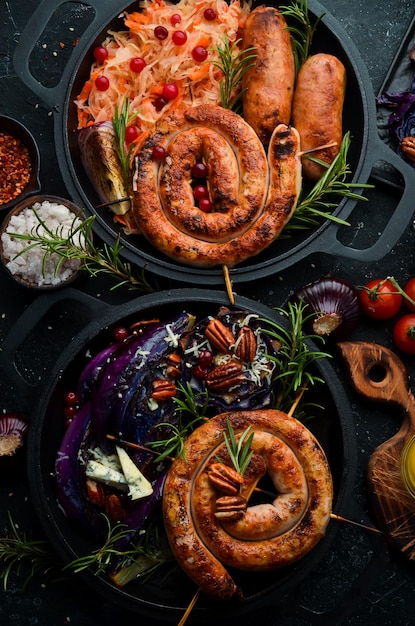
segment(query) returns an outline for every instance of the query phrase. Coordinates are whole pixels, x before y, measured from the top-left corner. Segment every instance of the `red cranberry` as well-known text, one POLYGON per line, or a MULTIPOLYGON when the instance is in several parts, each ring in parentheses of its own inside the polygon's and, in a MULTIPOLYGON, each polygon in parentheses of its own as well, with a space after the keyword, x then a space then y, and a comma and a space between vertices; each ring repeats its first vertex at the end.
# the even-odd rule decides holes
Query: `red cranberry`
POLYGON ((193 369, 193 375, 199 380, 203 380, 207 377, 208 373, 207 369, 200 366, 201 365, 196 364, 193 369))
POLYGON ((109 86, 109 80, 106 76, 102 75, 100 75, 95 79, 95 84, 96 88, 100 91, 104 91, 108 90, 109 86))
POLYGON ((113 332, 114 339, 118 341, 121 341, 127 338, 129 335, 128 329, 124 327, 116 327, 113 332))
POLYGON ((212 8, 207 8, 204 12, 204 17, 207 21, 211 21, 215 20, 217 15, 215 10, 212 8))
POLYGON ((71 406, 77 405, 78 401, 78 397, 77 393, 73 391, 70 391, 65 394, 64 400, 66 405, 71 406))
POLYGON ((108 57, 108 51, 105 47, 101 46, 99 46, 94 49, 93 54, 93 55, 97 62, 104 62, 108 57))
POLYGON ((179 91, 177 86, 173 83, 168 83, 163 86, 163 97, 167 100, 174 100, 178 95, 179 91))
POLYGON ((213 361, 213 353, 209 350, 202 350, 199 355, 198 358, 198 365, 206 369, 210 367, 212 365, 213 361))
POLYGON ((191 173, 194 178, 202 179, 206 178, 208 173, 208 169, 206 165, 202 162, 196 162, 193 166, 191 172, 191 173))
POLYGON ((192 55, 194 60, 199 63, 205 61, 208 55, 207 49, 204 47, 199 45, 195 47, 192 51, 192 55))
POLYGON ((168 36, 168 30, 163 26, 156 26, 154 30, 154 34, 157 39, 162 40, 166 39, 168 36))
POLYGON ((152 156, 154 160, 156 160, 161 161, 165 159, 166 153, 165 149, 161 146, 159 145, 155 145, 152 150, 152 156))
POLYGON ((187 40, 187 35, 184 31, 178 30, 173 32, 172 36, 172 40, 174 44, 179 46, 184 44, 187 40))
POLYGON ((199 202, 199 207, 201 211, 206 212, 210 212, 212 208, 212 204, 209 198, 201 198, 199 202))
POLYGON ((153 106, 155 107, 156 111, 160 112, 168 103, 168 100, 165 98, 161 96, 158 96, 153 102, 153 106))
POLYGON ((128 145, 132 143, 138 136, 139 135, 139 131, 137 127, 135 126, 127 126, 125 130, 125 140, 127 144, 128 145))
POLYGON ((139 57, 135 57, 130 60, 130 70, 135 73, 140 73, 146 66, 146 62, 143 58, 139 57))
POLYGON ((199 201, 203 198, 208 198, 209 193, 207 187, 203 185, 196 185, 193 190, 194 198, 199 201))
POLYGON ((181 19, 181 15, 177 13, 176 13, 172 15, 170 19, 171 24, 174 26, 180 23, 182 18, 181 19))

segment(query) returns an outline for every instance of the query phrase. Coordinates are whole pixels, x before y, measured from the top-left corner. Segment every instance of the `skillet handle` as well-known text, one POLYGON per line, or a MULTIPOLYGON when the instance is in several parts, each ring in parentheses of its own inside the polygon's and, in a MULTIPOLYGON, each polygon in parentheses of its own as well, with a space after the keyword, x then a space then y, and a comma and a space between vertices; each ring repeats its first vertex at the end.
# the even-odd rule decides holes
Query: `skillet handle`
MULTIPOLYGON (((20 399, 26 398, 29 405, 36 390, 42 387, 45 381, 37 374, 34 381, 30 379, 34 377, 25 374, 23 365, 19 367, 18 358, 19 349, 46 317, 55 304, 68 302, 72 307, 76 306, 76 316, 81 316, 83 324, 104 312, 110 305, 95 298, 85 293, 72 288, 65 288, 38 297, 31 303, 17 320, 8 333, 3 342, 0 354, 0 370, 3 376, 7 378, 17 393, 21 394, 20 399)), ((72 328, 71 336, 68 340, 72 340, 72 328)))
MULTIPOLYGON (((65 4, 67 0, 43 0, 31 15, 18 43, 13 56, 13 63, 15 71, 20 80, 45 102, 49 106, 53 109, 57 109, 58 105, 70 82, 73 71, 73 67, 79 55, 72 55, 64 69, 59 83, 53 87, 47 87, 41 84, 32 74, 30 70, 30 56, 36 44, 47 26, 51 16, 58 9, 65 4)), ((82 4, 93 9, 94 15, 91 22, 82 35, 77 45, 77 50, 82 46, 86 47, 90 45, 97 31, 101 30, 102 26, 118 15, 126 6, 125 0, 81 0, 82 4)))
MULTIPOLYGON (((378 136, 376 141, 372 143, 372 149, 368 151, 367 160, 373 166, 378 161, 391 166, 400 174, 403 180, 402 188, 398 187, 402 194, 398 203, 383 231, 376 242, 371 246, 365 249, 353 248, 343 244, 338 240, 337 235, 340 226, 332 222, 318 243, 320 252, 364 262, 376 261, 384 257, 394 246, 402 235, 405 229, 412 220, 415 209, 414 201, 415 191, 415 171, 385 143, 378 136)), ((385 180, 385 185, 397 186, 385 180)))

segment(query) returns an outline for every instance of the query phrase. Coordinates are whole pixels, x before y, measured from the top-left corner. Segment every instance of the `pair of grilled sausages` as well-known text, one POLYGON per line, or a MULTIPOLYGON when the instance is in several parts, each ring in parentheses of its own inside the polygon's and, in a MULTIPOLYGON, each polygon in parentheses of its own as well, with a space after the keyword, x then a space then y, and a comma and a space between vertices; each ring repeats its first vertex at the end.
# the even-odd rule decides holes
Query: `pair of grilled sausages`
POLYGON ((339 151, 343 135, 342 126, 342 117, 346 83, 346 71, 341 61, 331 54, 321 53, 311 55, 300 68, 297 78, 295 76, 295 64, 290 34, 284 17, 276 8, 261 6, 253 10, 248 17, 244 27, 243 40, 243 49, 254 48, 256 56, 253 66, 245 74, 243 80, 243 113, 246 120, 254 129, 263 143, 267 145, 274 128, 278 123, 291 124, 299 131, 303 156, 303 175, 314 182, 326 172, 326 167, 317 163, 309 158, 308 154, 328 164, 332 163, 339 151), (335 144, 320 150, 316 149, 327 144, 335 144))

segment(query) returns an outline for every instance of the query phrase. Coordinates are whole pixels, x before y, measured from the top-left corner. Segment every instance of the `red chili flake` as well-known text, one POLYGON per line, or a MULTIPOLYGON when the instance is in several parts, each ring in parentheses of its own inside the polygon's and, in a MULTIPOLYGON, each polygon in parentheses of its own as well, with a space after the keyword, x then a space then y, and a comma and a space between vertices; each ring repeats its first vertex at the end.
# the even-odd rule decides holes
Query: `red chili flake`
POLYGON ((0 205, 8 203, 22 193, 30 179, 32 168, 28 149, 20 139, 6 132, 0 132, 0 205))

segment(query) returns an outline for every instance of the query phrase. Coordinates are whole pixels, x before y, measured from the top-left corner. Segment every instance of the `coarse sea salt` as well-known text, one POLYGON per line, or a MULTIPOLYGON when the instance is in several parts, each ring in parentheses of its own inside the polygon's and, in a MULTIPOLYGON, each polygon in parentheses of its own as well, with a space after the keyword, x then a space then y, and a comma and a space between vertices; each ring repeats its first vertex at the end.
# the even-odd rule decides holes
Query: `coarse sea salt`
MULTIPOLYGON (((80 267, 81 263, 80 259, 65 259, 56 272, 56 265, 60 258, 56 253, 45 255, 45 251, 40 244, 35 246, 26 252, 19 254, 30 246, 31 242, 13 237, 12 234, 19 234, 26 235, 35 232, 42 236, 47 235, 46 231, 39 221, 32 207, 27 207, 15 215, 11 216, 9 223, 2 235, 3 256, 7 262, 6 266, 13 275, 38 286, 52 286, 57 285, 69 279, 80 267)), ((33 205, 42 221, 52 233, 58 232, 60 237, 68 238, 71 232, 81 224, 81 220, 67 207, 59 203, 44 201, 33 205)), ((77 232, 73 237, 73 243, 78 246, 83 245, 84 239, 82 232, 77 232)))

